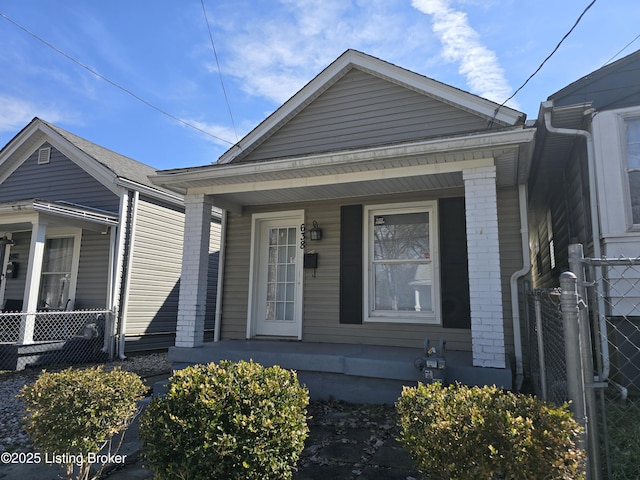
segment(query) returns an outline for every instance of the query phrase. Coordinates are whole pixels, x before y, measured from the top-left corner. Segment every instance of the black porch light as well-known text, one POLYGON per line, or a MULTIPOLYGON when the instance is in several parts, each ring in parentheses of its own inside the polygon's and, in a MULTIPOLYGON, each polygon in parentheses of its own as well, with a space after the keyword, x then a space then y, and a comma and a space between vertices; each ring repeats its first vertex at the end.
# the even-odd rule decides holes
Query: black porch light
POLYGON ((317 221, 313 220, 313 226, 314 227, 309 230, 310 239, 313 240, 321 240, 322 238, 322 230, 318 225, 317 221))

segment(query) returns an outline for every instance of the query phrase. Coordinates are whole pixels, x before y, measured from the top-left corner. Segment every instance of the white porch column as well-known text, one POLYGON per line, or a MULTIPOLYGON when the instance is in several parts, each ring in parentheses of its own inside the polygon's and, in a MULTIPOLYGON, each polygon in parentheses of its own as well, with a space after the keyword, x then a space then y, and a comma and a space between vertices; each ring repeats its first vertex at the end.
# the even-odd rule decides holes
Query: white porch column
POLYGON ((468 257, 473 362, 474 366, 505 368, 506 364, 500 264, 497 205, 496 178, 496 167, 492 166, 462 170, 465 189, 466 221, 468 257))
POLYGON ((33 223, 30 244, 29 256, 23 298, 23 311, 28 313, 22 317, 18 344, 29 344, 33 342, 33 338, 35 323, 35 313, 37 310, 40 284, 47 228, 47 223, 39 221, 33 223))
POLYGON ((212 204, 208 197, 202 194, 187 194, 185 198, 185 219, 182 268, 181 274, 176 338, 175 347, 193 347, 202 346, 204 339, 204 326, 206 306, 208 263, 209 245, 212 204))

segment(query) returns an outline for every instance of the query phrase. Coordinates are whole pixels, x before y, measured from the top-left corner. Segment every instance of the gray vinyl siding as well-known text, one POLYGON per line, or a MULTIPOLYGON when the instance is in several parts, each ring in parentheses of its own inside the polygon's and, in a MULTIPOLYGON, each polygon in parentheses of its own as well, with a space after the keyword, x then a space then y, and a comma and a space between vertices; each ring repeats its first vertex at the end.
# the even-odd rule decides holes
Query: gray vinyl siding
POLYGON ((640 81, 640 52, 636 52, 628 56, 610 64, 588 75, 550 96, 556 106, 572 105, 587 102, 593 102, 593 107, 598 111, 616 109, 640 105, 640 92, 638 88, 640 81))
MULTIPOLYGON (((130 284, 126 323, 127 351, 165 348, 173 345, 175 340, 182 260, 184 225, 184 210, 140 195, 138 205, 130 275, 130 284)), ((207 299, 205 329, 210 338, 214 327, 218 259, 220 244, 220 224, 216 221, 211 224, 208 292, 207 299)))
MULTIPOLYGON (((102 309, 106 307, 106 301, 108 280, 110 236, 87 230, 83 230, 82 235, 74 309, 95 308, 102 309)), ((11 249, 11 255, 19 265, 18 278, 7 279, 5 294, 5 299, 20 299, 24 298, 24 292, 27 270, 31 236, 31 232, 18 232, 13 234, 15 244, 11 249)))
POLYGON ((457 134, 486 129, 487 120, 417 92, 356 69, 352 69, 348 73, 242 160, 248 162, 335 150, 363 147, 457 134))
MULTIPOLYGON (((3 182, 0 191, 0 202, 37 198, 50 201, 64 201, 118 213, 119 197, 109 190, 92 176, 52 146, 50 163, 37 165, 38 149, 3 182)), ((42 147, 51 146, 46 142, 42 147)))
POLYGON ((535 184, 532 190, 529 213, 530 245, 537 245, 537 251, 532 248, 532 288, 549 288, 559 286, 559 274, 568 269, 568 246, 573 243, 580 243, 584 245, 585 255, 589 255, 593 248, 591 230, 587 162, 585 149, 581 144, 578 149, 573 150, 564 170, 560 174, 547 178, 541 183, 535 184), (553 238, 553 247, 556 265, 556 269, 551 269, 551 247, 549 239, 550 233, 553 238), (549 232, 546 216, 551 211, 552 228, 549 232))
POLYGON ((7 278, 6 282, 4 299, 11 299, 22 300, 24 297, 24 291, 26 279, 29 254, 31 233, 29 232, 15 232, 13 236, 14 245, 11 247, 10 252, 11 257, 15 263, 19 264, 18 275, 16 278, 7 278))
POLYGON ((109 263, 110 235, 83 229, 79 262, 75 302, 74 309, 106 309, 109 274, 109 263))
POLYGON ((127 349, 163 348, 173 344, 176 326, 184 226, 184 215, 182 211, 162 205, 140 195, 138 203, 134 237, 133 241, 126 322, 127 349))

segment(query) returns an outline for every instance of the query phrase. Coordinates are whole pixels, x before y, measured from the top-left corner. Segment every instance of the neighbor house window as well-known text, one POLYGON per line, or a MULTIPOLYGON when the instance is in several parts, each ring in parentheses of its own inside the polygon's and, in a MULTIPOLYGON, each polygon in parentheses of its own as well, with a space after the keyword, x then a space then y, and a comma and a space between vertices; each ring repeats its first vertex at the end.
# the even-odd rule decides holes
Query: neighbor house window
POLYGON ((77 270, 77 262, 75 244, 77 239, 73 236, 68 237, 52 238, 46 238, 39 295, 39 308, 64 310, 70 308, 75 284, 75 274, 77 270))
POLYGON ((631 118, 626 120, 626 141, 627 169, 633 224, 640 224, 640 118, 631 118))
POLYGON ((435 221, 435 204, 431 202, 383 206, 375 206, 367 207, 366 249, 368 274, 366 275, 367 317, 369 321, 436 322, 436 259, 434 231, 435 221))

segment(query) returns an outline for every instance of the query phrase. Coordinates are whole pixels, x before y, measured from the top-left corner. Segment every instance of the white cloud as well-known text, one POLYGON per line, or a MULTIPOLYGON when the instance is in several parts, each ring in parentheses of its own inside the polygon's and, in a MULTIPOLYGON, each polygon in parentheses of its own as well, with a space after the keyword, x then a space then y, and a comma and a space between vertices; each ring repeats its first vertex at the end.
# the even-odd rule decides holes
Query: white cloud
POLYGON ((225 31, 223 39, 226 43, 221 55, 225 75, 231 75, 239 80, 243 90, 251 95, 267 98, 275 104, 284 102, 342 53, 349 48, 357 49, 409 68, 417 65, 424 66, 424 59, 415 57, 415 47, 420 46, 420 51, 425 52, 425 45, 433 42, 433 35, 428 26, 428 20, 412 14, 405 0, 357 0, 348 2, 341 0, 280 0, 280 6, 274 7, 267 12, 251 12, 243 9, 243 19, 226 19, 217 26, 225 31))
POLYGON ((54 123, 70 119, 68 115, 54 108, 39 105, 14 97, 7 95, 0 95, 0 132, 16 133, 24 127, 36 116, 48 122, 54 123))
POLYGON ((448 0, 412 0, 412 7, 432 17, 433 30, 440 40, 443 46, 442 56, 448 61, 459 63, 458 72, 465 76, 468 86, 472 92, 496 102, 501 103, 510 96, 512 89, 505 77, 504 72, 494 52, 483 45, 479 35, 469 24, 467 15, 450 7, 448 0))

